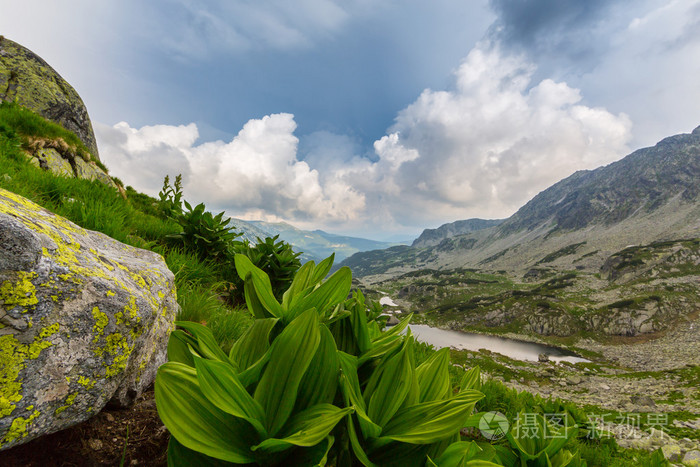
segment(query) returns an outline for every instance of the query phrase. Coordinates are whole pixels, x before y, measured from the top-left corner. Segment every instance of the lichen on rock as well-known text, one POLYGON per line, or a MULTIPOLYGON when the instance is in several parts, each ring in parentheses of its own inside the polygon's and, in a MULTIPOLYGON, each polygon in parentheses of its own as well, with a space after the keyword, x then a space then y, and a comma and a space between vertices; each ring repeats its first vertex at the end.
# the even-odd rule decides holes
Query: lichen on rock
POLYGON ((165 361, 167 341, 178 308, 174 292, 174 278, 161 257, 155 253, 127 246, 102 234, 86 230, 13 193, 0 189, 0 450, 81 422, 100 410, 110 400, 118 405, 128 405, 153 381, 157 367, 165 361))
POLYGON ((57 122, 77 135, 87 147, 95 159, 99 160, 98 150, 92 126, 86 107, 76 91, 50 66, 36 54, 22 46, 6 38, 0 38, 0 100, 13 101, 41 115, 46 119, 57 122))

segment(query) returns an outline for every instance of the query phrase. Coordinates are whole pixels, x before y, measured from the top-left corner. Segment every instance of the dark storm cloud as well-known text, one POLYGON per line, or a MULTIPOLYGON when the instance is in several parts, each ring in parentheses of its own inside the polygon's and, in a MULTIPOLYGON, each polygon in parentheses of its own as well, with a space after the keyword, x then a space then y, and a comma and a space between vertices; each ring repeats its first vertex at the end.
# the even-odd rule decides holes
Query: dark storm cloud
POLYGON ((548 55, 552 57, 568 59, 579 66, 584 62, 590 61, 607 46, 609 30, 612 26, 611 16, 615 16, 617 8, 629 0, 498 0, 491 0, 489 4, 498 17, 491 27, 488 36, 493 41, 508 49, 537 56, 548 55))

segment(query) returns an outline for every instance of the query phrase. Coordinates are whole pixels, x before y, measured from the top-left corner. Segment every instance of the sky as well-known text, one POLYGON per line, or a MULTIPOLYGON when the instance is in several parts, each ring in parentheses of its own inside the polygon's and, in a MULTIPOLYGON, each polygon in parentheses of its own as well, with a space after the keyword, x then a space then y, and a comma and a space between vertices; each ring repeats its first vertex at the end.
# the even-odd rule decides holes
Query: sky
POLYGON ((156 196, 166 176, 183 175, 185 199, 238 218, 288 222, 298 227, 379 239, 408 239, 444 223, 469 218, 506 218, 545 188, 578 170, 598 168, 670 135, 691 132, 700 121, 700 0, 205 0, 167 0, 96 2, 92 0, 0 0, 0 33, 32 50, 52 65, 81 95, 91 116, 102 161, 127 185, 156 196))

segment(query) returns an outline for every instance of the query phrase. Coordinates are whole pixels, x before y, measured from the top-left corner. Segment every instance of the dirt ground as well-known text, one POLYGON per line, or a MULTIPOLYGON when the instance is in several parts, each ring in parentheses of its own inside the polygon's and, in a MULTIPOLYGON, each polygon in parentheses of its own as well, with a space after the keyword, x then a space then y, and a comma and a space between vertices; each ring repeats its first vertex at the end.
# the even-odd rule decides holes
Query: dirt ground
POLYGON ((166 453, 169 435, 157 414, 153 390, 152 388, 140 397, 131 409, 106 409, 94 417, 80 424, 64 430, 32 441, 0 453, 0 466, 7 467, 72 467, 116 465, 167 466, 166 453))

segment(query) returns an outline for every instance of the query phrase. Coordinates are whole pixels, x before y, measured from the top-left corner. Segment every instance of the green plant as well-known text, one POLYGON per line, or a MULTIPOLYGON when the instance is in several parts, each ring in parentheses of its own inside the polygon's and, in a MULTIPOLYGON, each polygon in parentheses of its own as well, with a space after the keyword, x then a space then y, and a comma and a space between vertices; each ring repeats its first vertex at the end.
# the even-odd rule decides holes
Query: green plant
MULTIPOLYGON (((248 257, 254 265, 263 271, 269 276, 273 294, 279 301, 283 294, 290 286, 294 276, 302 264, 298 258, 301 253, 295 253, 290 244, 279 239, 279 235, 263 239, 257 237, 257 243, 251 245, 247 240, 236 246, 236 251, 248 257)), ((232 281, 237 291, 234 301, 242 302, 244 298, 243 289, 243 279, 235 274, 232 281)))
MULTIPOLYGON (((573 453, 563 448, 578 432, 577 426, 566 423, 562 426, 552 423, 539 413, 527 413, 522 411, 515 424, 506 435, 513 451, 514 456, 507 460, 508 464, 514 465, 513 457, 518 459, 522 465, 562 467, 566 466, 573 467, 585 466, 585 461, 582 461, 578 452, 573 453)), ((509 457, 503 450, 504 460, 509 457)))
POLYGON ((229 225, 230 219, 223 220, 224 212, 221 212, 215 216, 207 210, 202 202, 193 208, 188 202, 184 200, 185 210, 179 213, 175 213, 173 218, 181 227, 181 232, 169 235, 166 238, 176 245, 181 245, 190 250, 197 253, 201 260, 212 260, 224 264, 230 257, 234 240, 242 234, 233 231, 229 225))
POLYGON ((297 271, 281 302, 274 298, 270 278, 245 255, 235 255, 236 270, 243 281, 247 306, 255 321, 226 355, 217 344, 210 330, 196 323, 178 322, 179 328, 172 333, 168 346, 168 363, 160 367, 156 381, 156 398, 159 415, 172 434, 168 457, 171 465, 214 465, 217 460, 264 465, 386 465, 392 462, 423 466, 430 457, 444 462, 450 442, 459 441, 459 430, 466 425, 475 426, 477 418, 470 417, 475 404, 483 395, 478 391, 479 369, 469 372, 455 395, 449 380, 449 350, 434 353, 416 367, 413 336, 400 334, 406 329, 410 316, 388 331, 381 332, 380 306, 367 306, 361 293, 357 291, 348 300, 352 278, 348 268, 341 268, 323 282, 332 265, 332 256, 318 264, 308 262, 297 271))
POLYGON ((162 189, 159 193, 159 197, 158 206, 164 217, 176 219, 182 212, 182 175, 178 174, 175 179, 174 186, 170 185, 169 175, 165 176, 162 189))

